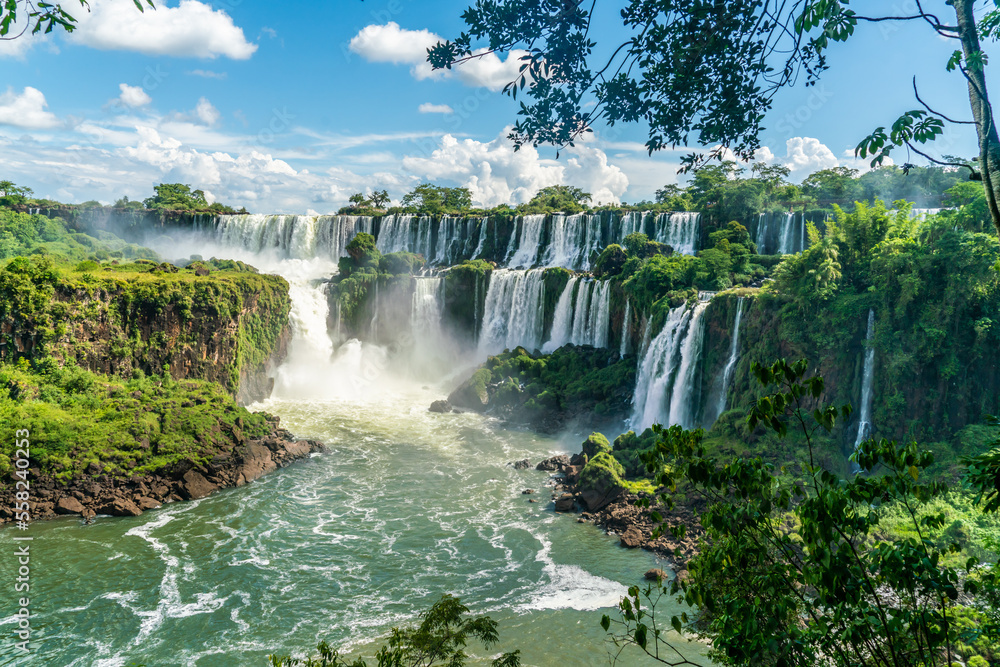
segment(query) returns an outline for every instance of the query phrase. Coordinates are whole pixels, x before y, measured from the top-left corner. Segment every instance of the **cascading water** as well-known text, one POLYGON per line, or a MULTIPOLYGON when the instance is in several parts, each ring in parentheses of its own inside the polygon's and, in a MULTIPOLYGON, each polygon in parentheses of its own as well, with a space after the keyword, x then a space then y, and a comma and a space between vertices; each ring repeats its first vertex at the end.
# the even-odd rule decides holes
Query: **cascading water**
POLYGON ((657 218, 655 225, 655 241, 672 246, 675 252, 682 254, 692 255, 696 253, 700 228, 700 213, 694 212, 661 213, 657 218))
POLYGON ((570 277, 556 305, 550 337, 542 349, 547 353, 551 352, 568 343, 572 339, 574 306, 576 291, 580 278, 574 275, 570 277))
POLYGON ((249 214, 245 215, 219 215, 215 222, 215 240, 224 246, 253 253, 271 252, 280 258, 309 259, 321 257, 335 260, 345 255, 344 247, 359 232, 373 233, 373 218, 366 216, 306 216, 249 214))
POLYGON ((624 318, 622 328, 622 334, 620 344, 620 357, 624 358, 626 355, 628 350, 628 346, 631 334, 631 305, 630 300, 627 300, 624 318))
POLYGON ((537 263, 541 245, 541 237, 544 230, 545 215, 527 215, 520 218, 520 227, 521 231, 518 244, 514 253, 507 263, 510 268, 529 268, 537 263))
POLYGON ((551 332, 548 340, 543 347, 543 351, 551 352, 567 344, 607 347, 610 327, 610 283, 606 281, 582 280, 574 275, 567 283, 557 303, 551 332))
POLYGON ((866 335, 860 407, 858 427, 854 445, 855 452, 864 441, 870 437, 872 428, 871 419, 871 414, 873 399, 873 379, 875 352, 873 341, 874 337, 875 317, 874 310, 870 310, 868 316, 867 331, 866 335))
POLYGON ((552 217, 551 239, 543 263, 547 266, 555 266, 579 270, 587 265, 591 252, 602 250, 602 223, 600 215, 579 214, 567 216, 555 213, 552 217))
POLYGON ((521 346, 533 351, 542 345, 543 326, 544 282, 542 269, 526 270, 499 269, 492 272, 485 301, 482 325, 479 338, 479 349, 482 354, 495 354, 505 349, 521 346))
POLYGON ((661 332, 652 340, 642 359, 633 402, 633 414, 630 420, 630 428, 639 432, 655 423, 666 425, 678 424, 685 428, 692 428, 697 417, 696 393, 697 373, 704 340, 704 322, 703 315, 708 306, 707 302, 700 302, 692 308, 683 305, 671 310, 661 332))
POLYGON ((410 215, 389 215, 382 218, 378 236, 376 246, 383 254, 403 251, 411 248, 411 223, 414 216, 410 215))
MULTIPOLYGON (((725 412, 728 398, 728 390, 731 383, 738 359, 739 351, 739 332, 746 298, 740 297, 737 303, 737 307, 732 330, 729 355, 717 389, 718 393, 715 402, 715 413, 711 417, 712 422, 725 412)), ((706 422, 706 426, 712 425, 706 422)))

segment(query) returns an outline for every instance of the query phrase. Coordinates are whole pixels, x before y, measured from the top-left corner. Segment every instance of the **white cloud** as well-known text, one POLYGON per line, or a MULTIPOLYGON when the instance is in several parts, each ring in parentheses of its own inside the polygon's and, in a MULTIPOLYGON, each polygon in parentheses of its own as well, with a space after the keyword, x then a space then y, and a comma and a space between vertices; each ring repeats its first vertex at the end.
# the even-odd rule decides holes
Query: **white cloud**
POLYGON ((206 125, 211 126, 215 124, 220 119, 220 113, 206 98, 201 97, 196 107, 195 112, 200 121, 206 125))
POLYGON ((49 129, 59 126, 60 122, 54 114, 46 110, 47 104, 44 94, 37 89, 29 86, 24 88, 21 94, 17 94, 10 87, 5 94, 0 94, 0 125, 8 125, 28 129, 49 129))
POLYGON ((819 170, 828 169, 839 166, 840 162, 831 150, 817 139, 806 137, 794 137, 787 140, 786 145, 787 152, 786 157, 778 160, 790 169, 790 180, 797 183, 812 173, 819 170))
POLYGON ((428 49, 443 40, 437 35, 425 29, 418 31, 403 29, 394 21, 383 25, 372 24, 365 27, 349 42, 349 49, 371 62, 417 65, 425 61, 428 49))
POLYGON ((482 56, 456 66, 450 71, 461 81, 466 85, 474 87, 480 86, 485 87, 495 92, 502 90, 505 86, 518 78, 521 64, 521 57, 528 53, 520 50, 511 51, 504 62, 495 54, 486 52, 484 48, 473 53, 482 56))
POLYGON ((130 86, 122 82, 119 86, 121 93, 118 99, 121 103, 127 107, 132 108, 142 107, 151 103, 153 99, 139 86, 130 86))
POLYGON ((229 15, 197 0, 182 0, 177 7, 158 6, 155 10, 148 8, 140 13, 132 3, 113 0, 92 0, 90 12, 82 11, 77 15, 79 27, 67 37, 70 41, 103 50, 126 50, 152 55, 205 58, 227 57, 240 60, 247 59, 258 49, 257 45, 247 41, 241 28, 237 27, 229 15))
POLYGON ((628 186, 628 179, 618 167, 609 164, 605 152, 582 143, 565 151, 562 160, 543 159, 535 148, 527 146, 516 152, 506 136, 509 130, 505 130, 491 142, 481 142, 471 139, 460 140, 450 135, 443 136, 439 147, 428 156, 406 156, 402 160, 403 168, 420 178, 436 182, 450 182, 469 188, 476 203, 487 208, 503 203, 516 204, 526 202, 541 188, 559 184, 574 185, 592 193, 594 202, 617 203, 628 186))
POLYGON ((451 114, 455 112, 449 105, 443 104, 422 103, 418 109, 419 113, 426 114, 451 114))
POLYGON ((189 75, 212 79, 223 80, 227 78, 227 72, 217 72, 209 70, 196 69, 188 72, 189 75))
POLYGON ((511 51, 505 61, 484 49, 473 52, 481 56, 447 70, 433 70, 426 60, 428 49, 445 40, 428 30, 405 30, 393 21, 383 25, 374 24, 364 27, 349 43, 349 49, 371 62, 411 65, 411 74, 419 80, 431 78, 438 79, 455 78, 469 87, 485 87, 494 91, 499 91, 518 76, 521 57, 527 53, 519 50, 511 51))

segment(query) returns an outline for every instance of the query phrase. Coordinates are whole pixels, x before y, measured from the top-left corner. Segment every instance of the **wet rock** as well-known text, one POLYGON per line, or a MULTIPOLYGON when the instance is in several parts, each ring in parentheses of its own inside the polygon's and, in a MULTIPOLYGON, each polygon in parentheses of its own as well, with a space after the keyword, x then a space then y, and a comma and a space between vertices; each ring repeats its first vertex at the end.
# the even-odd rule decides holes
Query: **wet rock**
POLYGON ((148 510, 155 509, 161 506, 159 502, 151 498, 145 496, 137 498, 136 504, 140 509, 144 511, 148 510))
POLYGON ((573 510, 575 500, 573 494, 565 493, 555 500, 555 511, 560 512, 567 512, 573 510))
POLYGON ((429 412, 440 413, 448 413, 452 411, 452 407, 451 403, 447 400, 437 400, 432 402, 429 408, 429 412))
POLYGON ((55 512, 58 514, 82 514, 85 508, 75 497, 69 496, 64 496, 57 501, 55 505, 55 512))
POLYGON ((270 449, 256 442, 251 442, 242 449, 242 462, 238 467, 235 475, 236 485, 240 486, 256 479, 269 472, 273 471, 277 467, 272 459, 270 449))
POLYGON ((647 571, 644 576, 646 580, 657 581, 663 581, 667 580, 668 576, 664 570, 658 568, 654 568, 647 571))
POLYGON ((570 457, 567 455, 558 455, 545 460, 536 465, 536 470, 552 472, 560 472, 565 468, 570 465, 570 457))
POLYGON ((97 513, 120 517, 125 516, 139 516, 143 512, 131 501, 124 498, 115 498, 109 501, 97 508, 97 513))
POLYGON ((522 491, 522 495, 526 495, 535 493, 535 490, 533 489, 526 489, 522 491))
POLYGON ((89 522, 95 518, 96 513, 93 509, 89 508, 84 508, 82 512, 81 511, 82 518, 89 522))
POLYGON ((529 459, 525 459, 517 461, 511 463, 512 467, 517 470, 524 470, 529 469, 531 465, 529 459))
POLYGON ((210 482, 200 473, 190 469, 182 478, 179 490, 180 494, 187 499, 193 500, 205 497, 218 489, 218 487, 210 482))
POLYGON ((642 546, 645 540, 641 532, 633 526, 628 528, 620 537, 620 541, 621 545, 627 548, 637 548, 642 546))

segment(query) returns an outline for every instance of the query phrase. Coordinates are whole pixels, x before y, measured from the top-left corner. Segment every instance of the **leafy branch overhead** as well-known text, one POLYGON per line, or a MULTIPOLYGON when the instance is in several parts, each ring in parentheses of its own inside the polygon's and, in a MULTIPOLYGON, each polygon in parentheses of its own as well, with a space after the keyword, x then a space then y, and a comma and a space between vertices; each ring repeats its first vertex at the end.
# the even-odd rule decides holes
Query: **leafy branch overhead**
MULTIPOLYGON (((4 0, 0 6, 0 40, 14 39, 25 34, 51 33, 56 27, 71 33, 77 28, 77 19, 58 3, 36 2, 32 0, 4 0), (19 17, 25 19, 23 27, 17 30, 19 17)), ((140 13, 147 7, 155 9, 154 0, 132 0, 140 13)), ((81 7, 87 11, 91 10, 87 0, 79 0, 81 7)))

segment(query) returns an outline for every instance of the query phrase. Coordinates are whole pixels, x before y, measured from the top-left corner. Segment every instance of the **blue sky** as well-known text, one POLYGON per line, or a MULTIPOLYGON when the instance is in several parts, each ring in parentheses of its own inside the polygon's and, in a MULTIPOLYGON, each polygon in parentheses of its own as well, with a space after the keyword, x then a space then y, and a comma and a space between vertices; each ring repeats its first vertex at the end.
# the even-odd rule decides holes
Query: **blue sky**
MULTIPOLYGON (((516 69, 516 63, 495 58, 447 76, 431 73, 419 56, 437 38, 458 35, 466 2, 397 0, 268 3, 250 0, 160 2, 157 10, 139 14, 129 0, 94 0, 77 33, 0 42, 0 176, 33 188, 38 195, 70 202, 147 197, 155 183, 181 181, 206 190, 219 200, 257 212, 330 213, 344 204, 351 193, 385 187, 396 200, 420 181, 469 186, 480 205, 523 202, 541 187, 561 182, 586 188, 599 201, 636 201, 653 197, 656 188, 675 180, 679 151, 646 156, 643 126, 596 127, 595 138, 556 158, 552 147, 514 153, 504 138, 517 104, 497 91, 516 69)), ((923 97, 952 117, 969 118, 967 93, 960 78, 943 67, 954 47, 921 24, 882 24, 863 27, 852 41, 829 51, 831 68, 817 87, 784 90, 767 120, 760 159, 788 164, 799 179, 816 169, 840 165, 864 166, 850 155, 859 138, 916 105, 910 79, 916 73, 923 97)), ((975 135, 965 127, 949 132, 939 152, 968 155, 975 153, 975 135)), ((602 48, 620 37, 614 4, 606 3, 594 34, 602 48)), ((932 0, 933 9, 949 17, 944 0, 932 0)))

